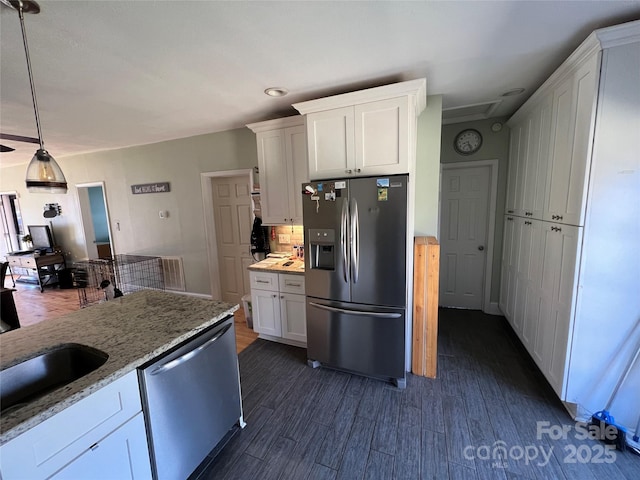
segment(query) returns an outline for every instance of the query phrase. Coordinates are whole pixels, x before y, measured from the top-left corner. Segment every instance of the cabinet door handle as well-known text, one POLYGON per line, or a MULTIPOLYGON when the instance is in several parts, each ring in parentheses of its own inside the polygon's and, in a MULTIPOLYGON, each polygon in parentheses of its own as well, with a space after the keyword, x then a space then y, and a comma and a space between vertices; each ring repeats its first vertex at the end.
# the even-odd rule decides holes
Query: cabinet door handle
POLYGON ((286 298, 282 295, 282 296, 279 297, 282 299, 286 298))
POLYGON ((286 281, 285 280, 285 285, 288 286, 300 287, 302 285, 299 283, 293 283, 286 281))
POLYGON ((277 298, 277 295, 276 294, 272 294, 273 299, 274 298, 277 298))
POLYGON ((347 169, 346 172, 347 174, 351 174, 352 172, 352 170, 351 169, 347 169))
POLYGON ((271 282, 263 280, 258 280, 260 279, 256 280, 256 283, 268 284, 272 283, 271 282))
POLYGON ((514 213, 514 210, 507 210, 507 213, 512 213, 510 214, 514 213))
POLYGON ((358 167, 355 171, 358 173, 362 172, 361 171, 360 167, 359 169, 358 167))

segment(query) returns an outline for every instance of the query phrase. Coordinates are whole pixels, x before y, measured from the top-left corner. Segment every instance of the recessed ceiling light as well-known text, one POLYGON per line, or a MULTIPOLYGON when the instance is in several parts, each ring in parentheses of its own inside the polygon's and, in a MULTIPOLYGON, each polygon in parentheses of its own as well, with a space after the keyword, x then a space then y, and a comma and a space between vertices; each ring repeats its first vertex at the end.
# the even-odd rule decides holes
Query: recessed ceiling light
POLYGON ((280 87, 270 87, 265 90, 264 93, 272 97, 280 97, 284 96, 288 94, 288 90, 284 88, 280 87))
POLYGON ((516 88, 505 92, 500 95, 501 97, 505 97, 514 96, 522 94, 525 90, 524 88, 516 88))

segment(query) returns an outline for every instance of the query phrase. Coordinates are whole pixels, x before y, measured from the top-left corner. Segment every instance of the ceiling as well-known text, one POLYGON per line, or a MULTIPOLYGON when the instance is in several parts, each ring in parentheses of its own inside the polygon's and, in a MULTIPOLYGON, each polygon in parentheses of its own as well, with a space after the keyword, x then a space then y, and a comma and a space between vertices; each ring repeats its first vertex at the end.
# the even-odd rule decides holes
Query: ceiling
MULTIPOLYGON (((294 114, 291 103, 426 76, 428 95, 443 94, 443 109, 499 102, 487 109, 491 116, 510 115, 594 29, 640 18, 640 1, 503 1, 341 2, 99 1, 40 0, 41 14, 24 15, 46 148, 56 157, 143 144, 242 127, 248 123, 294 114), (286 87, 290 94, 281 98, 270 98, 262 92, 269 87, 286 87), (502 98, 499 94, 517 87, 525 88, 523 95, 502 98)), ((37 137, 17 12, 3 5, 0 14, 0 132, 37 137)), ((36 149, 35 145, 1 141, 17 151, 0 154, 1 167, 28 162, 36 149)))

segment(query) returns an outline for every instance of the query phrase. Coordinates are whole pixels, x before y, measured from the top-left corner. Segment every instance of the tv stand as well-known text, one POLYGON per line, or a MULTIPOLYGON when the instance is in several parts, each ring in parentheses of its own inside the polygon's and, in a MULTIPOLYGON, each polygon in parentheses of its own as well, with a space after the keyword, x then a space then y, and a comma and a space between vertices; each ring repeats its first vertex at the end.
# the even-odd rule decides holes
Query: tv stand
POLYGON ((66 263, 63 255, 59 253, 54 253, 43 255, 37 255, 33 252, 13 252, 6 255, 11 268, 12 275, 16 277, 15 281, 21 282, 37 283, 42 293, 44 290, 44 286, 54 284, 58 282, 58 272, 66 268, 66 263))

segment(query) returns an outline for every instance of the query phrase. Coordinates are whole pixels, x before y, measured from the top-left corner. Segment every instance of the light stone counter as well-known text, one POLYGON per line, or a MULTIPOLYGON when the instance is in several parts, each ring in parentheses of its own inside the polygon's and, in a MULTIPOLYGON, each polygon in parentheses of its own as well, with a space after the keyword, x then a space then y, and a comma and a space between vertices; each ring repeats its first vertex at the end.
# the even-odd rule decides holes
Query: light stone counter
POLYGON ((0 335, 0 365, 2 369, 21 362, 60 345, 74 343, 90 346, 106 353, 110 356, 105 364, 85 376, 34 401, 28 405, 0 416, 0 446, 6 442, 104 386, 227 317, 238 309, 238 305, 160 291, 144 290, 104 303, 88 307, 56 319, 8 332, 0 335))
POLYGON ((304 261, 297 259, 296 260, 268 258, 261 261, 250 265, 246 268, 253 271, 281 273, 304 275, 305 271, 305 266, 304 261), (283 264, 291 260, 293 264, 289 266, 284 266, 283 264))

